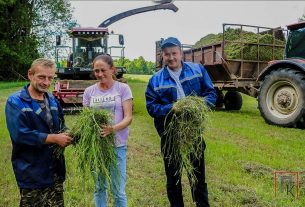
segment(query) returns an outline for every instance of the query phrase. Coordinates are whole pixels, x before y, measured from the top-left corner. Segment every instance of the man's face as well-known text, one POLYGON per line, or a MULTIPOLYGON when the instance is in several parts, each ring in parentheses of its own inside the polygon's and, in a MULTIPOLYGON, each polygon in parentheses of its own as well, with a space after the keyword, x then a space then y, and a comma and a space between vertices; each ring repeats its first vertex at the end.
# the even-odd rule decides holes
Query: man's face
POLYGON ((51 84, 54 78, 55 74, 55 70, 54 68, 42 66, 38 65, 39 66, 36 66, 34 71, 29 69, 28 76, 30 80, 30 84, 34 90, 38 93, 44 93, 48 91, 51 84))
POLYGON ((163 49, 162 55, 164 63, 171 69, 174 70, 178 69, 182 67, 181 60, 182 62, 182 52, 180 48, 181 47, 175 46, 171 47, 168 47, 163 49))

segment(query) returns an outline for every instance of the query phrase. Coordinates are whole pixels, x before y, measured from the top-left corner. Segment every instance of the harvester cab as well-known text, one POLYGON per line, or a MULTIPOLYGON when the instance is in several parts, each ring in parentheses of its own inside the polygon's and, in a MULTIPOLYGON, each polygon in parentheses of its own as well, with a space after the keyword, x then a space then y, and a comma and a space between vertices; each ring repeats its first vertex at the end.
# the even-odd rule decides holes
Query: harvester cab
MULTIPOLYGON (((65 111, 70 111, 77 110, 82 104, 82 95, 85 88, 93 84, 97 81, 92 79, 92 62, 96 56, 103 54, 108 54, 112 55, 114 59, 119 58, 124 58, 124 37, 121 35, 113 34, 109 33, 107 28, 94 28, 90 27, 86 28, 79 27, 75 28, 72 28, 68 33, 72 41, 72 46, 62 46, 61 44, 60 37, 57 37, 56 43, 57 43, 55 54, 56 70, 57 77, 58 79, 55 84, 55 89, 52 94, 59 100, 65 111), (112 45, 108 45, 109 41, 112 37, 112 45), (117 42, 114 42, 115 38, 117 42)), ((127 70, 121 66, 117 66, 116 78, 120 79, 127 70)))
MULTIPOLYGON (((56 53, 57 77, 61 79, 83 80, 87 80, 92 79, 91 76, 92 70, 91 65, 94 58, 99 55, 104 54, 109 54, 110 49, 116 48, 116 49, 120 50, 120 55, 115 56, 115 58, 124 58, 124 44, 119 44, 125 42, 121 40, 124 36, 120 35, 115 45, 108 46, 108 39, 117 34, 109 34, 107 28, 83 28, 79 27, 77 28, 72 28, 68 33, 72 41, 72 47, 57 45, 56 48, 56 53)), ((125 71, 119 71, 120 73, 125 71)))

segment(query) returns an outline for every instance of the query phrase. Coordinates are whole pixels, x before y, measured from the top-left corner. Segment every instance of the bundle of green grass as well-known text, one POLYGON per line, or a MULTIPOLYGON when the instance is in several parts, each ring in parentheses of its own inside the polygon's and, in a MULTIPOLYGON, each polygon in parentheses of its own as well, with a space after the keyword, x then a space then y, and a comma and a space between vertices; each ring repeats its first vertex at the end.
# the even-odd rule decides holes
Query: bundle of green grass
POLYGON ((204 140, 204 132, 208 125, 208 115, 209 109, 205 101, 202 97, 194 96, 188 96, 179 100, 174 104, 172 109, 166 117, 165 123, 165 144, 162 150, 164 155, 168 158, 170 162, 175 164, 180 163, 177 173, 181 174, 184 166, 186 171, 190 178, 191 185, 195 184, 197 181, 194 174, 195 170, 190 161, 190 156, 197 159, 202 159, 203 151, 202 147, 204 140))
POLYGON ((77 120, 71 129, 69 134, 72 138, 73 136, 76 155, 78 162, 78 166, 83 173, 90 171, 94 174, 106 178, 106 182, 111 183, 110 168, 117 170, 117 161, 115 151, 115 136, 113 133, 105 137, 101 137, 101 125, 111 125, 113 115, 108 111, 100 109, 84 108, 81 112, 77 118, 77 120))

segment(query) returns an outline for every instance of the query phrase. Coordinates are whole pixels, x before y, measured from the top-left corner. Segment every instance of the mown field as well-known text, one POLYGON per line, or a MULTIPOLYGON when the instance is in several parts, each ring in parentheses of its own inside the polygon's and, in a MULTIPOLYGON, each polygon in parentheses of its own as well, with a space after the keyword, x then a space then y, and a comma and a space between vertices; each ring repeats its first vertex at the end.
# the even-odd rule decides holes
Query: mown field
MULTIPOLYGON (((210 126, 206 133, 207 148, 205 153, 206 159, 206 173, 211 206, 228 207, 242 206, 249 207, 305 207, 305 178, 302 174, 305 169, 305 130, 286 128, 267 125, 258 112, 256 99, 243 95, 243 106, 240 112, 231 112, 222 110, 210 112, 210 126), (273 175, 274 170, 301 171, 300 186, 300 194, 298 199, 283 192, 278 187, 278 195, 274 198, 273 175)), ((128 75, 129 83, 132 89, 134 97, 134 115, 133 122, 130 128, 130 134, 128 146, 127 181, 127 188, 128 203, 130 207, 169 207, 166 195, 164 169, 159 147, 159 139, 153 125, 153 119, 146 113, 144 92, 146 87, 148 76, 140 76, 128 75)), ((4 112, 4 107, 7 96, 11 93, 18 90, 24 83, 1 83, 0 84, 0 142, 1 146, 0 155, 0 207, 18 207, 19 195, 10 160, 11 154, 11 142, 6 128, 4 112)), ((65 204, 69 207, 86 207, 94 206, 93 199, 93 183, 90 175, 82 175, 77 169, 77 161, 74 156, 73 147, 69 147, 65 150, 67 169, 67 179, 65 183, 65 204)), ((183 187, 186 207, 194 207, 191 198, 188 181, 184 174, 183 179, 183 187)), ((77 115, 70 115, 65 118, 69 127, 77 120, 77 115)), ((290 191, 295 194, 295 187, 290 191)))

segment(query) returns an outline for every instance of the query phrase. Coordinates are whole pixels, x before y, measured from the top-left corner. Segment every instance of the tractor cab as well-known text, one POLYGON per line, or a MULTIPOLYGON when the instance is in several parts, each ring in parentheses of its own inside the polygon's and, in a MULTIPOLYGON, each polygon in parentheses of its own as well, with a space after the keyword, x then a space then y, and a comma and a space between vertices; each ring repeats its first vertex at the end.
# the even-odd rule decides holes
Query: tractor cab
POLYGON ((305 22, 299 22, 299 23, 288 25, 287 28, 289 29, 289 33, 286 46, 285 53, 286 58, 298 58, 305 59, 305 51, 304 53, 305 43, 304 41, 305 37, 305 22))

